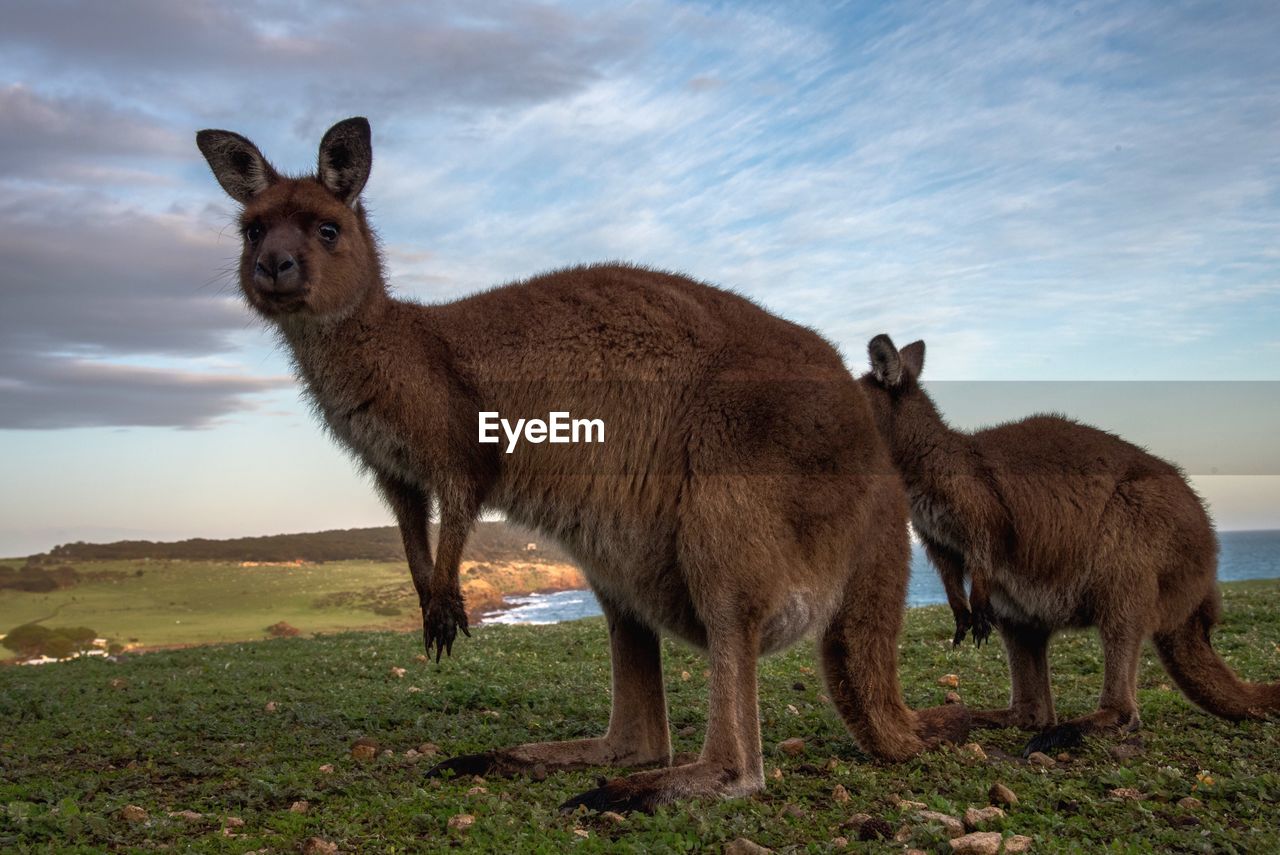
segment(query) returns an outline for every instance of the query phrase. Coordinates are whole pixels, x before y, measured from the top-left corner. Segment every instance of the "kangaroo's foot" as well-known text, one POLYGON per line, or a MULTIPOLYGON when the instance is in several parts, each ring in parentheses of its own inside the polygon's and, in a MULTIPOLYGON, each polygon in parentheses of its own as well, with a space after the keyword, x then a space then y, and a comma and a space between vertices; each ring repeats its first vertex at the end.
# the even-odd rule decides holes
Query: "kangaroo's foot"
POLYGON ((1100 709, 1093 713, 1066 721, 1044 730, 1029 741, 1023 752, 1024 758, 1035 752, 1047 753, 1056 750, 1079 747, 1088 735, 1106 733, 1127 733, 1139 729, 1141 722, 1136 710, 1125 711, 1110 709, 1100 709))
POLYGON ((1010 727, 1033 731, 1039 731, 1054 725, 1055 717, 1052 710, 1047 711, 1012 707, 1007 709, 971 710, 972 725, 976 728, 1000 729, 1010 727))
POLYGON ((714 762, 700 760, 690 764, 659 770, 638 773, 602 782, 600 786, 571 798, 561 805, 561 811, 572 811, 580 805, 596 811, 639 812, 652 813, 658 806, 689 798, 704 797, 733 798, 760 791, 765 787, 761 769, 747 771, 714 762))
POLYGON ((570 770, 601 766, 640 768, 669 765, 670 749, 665 743, 654 747, 638 748, 632 745, 623 745, 606 737, 558 742, 532 743, 516 747, 454 757, 437 764, 426 773, 428 777, 439 777, 450 771, 456 776, 471 775, 510 777, 535 773, 539 768, 543 771, 570 770))
POLYGON ((951 704, 942 706, 920 709, 915 712, 916 720, 915 733, 927 749, 935 748, 944 743, 961 744, 966 741, 972 726, 970 710, 962 704, 951 704))

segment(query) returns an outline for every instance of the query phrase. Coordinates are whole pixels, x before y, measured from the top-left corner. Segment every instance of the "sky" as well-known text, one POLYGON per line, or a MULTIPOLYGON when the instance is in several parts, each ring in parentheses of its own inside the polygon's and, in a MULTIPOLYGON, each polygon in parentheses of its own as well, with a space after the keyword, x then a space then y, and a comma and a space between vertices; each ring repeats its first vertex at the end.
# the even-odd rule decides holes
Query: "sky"
POLYGON ((728 286, 833 340, 854 372, 864 370, 866 341, 879 332, 928 341, 927 375, 951 421, 965 428, 1052 408, 1119 432, 1186 467, 1222 529, 1280 527, 1280 50, 1280 7, 1272 2, 709 4, 654 2, 619 4, 316 2, 10 0, 0 38, 0 556, 26 554, 70 540, 228 536, 389 524, 391 518, 348 458, 325 437, 301 400, 284 354, 237 296, 235 212, 193 144, 197 128, 226 128, 249 136, 280 169, 311 171, 320 135, 338 119, 364 114, 374 126, 374 168, 364 198, 384 241, 392 287, 403 297, 434 303, 568 264, 621 258, 728 286))

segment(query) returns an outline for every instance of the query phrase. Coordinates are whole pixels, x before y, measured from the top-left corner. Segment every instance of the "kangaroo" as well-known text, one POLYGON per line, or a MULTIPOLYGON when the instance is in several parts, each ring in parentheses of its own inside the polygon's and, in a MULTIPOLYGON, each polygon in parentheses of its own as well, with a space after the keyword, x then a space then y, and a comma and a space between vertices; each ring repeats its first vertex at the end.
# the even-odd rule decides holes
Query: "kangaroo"
POLYGON ((457 577, 463 545, 481 509, 495 509, 562 542, 581 565, 607 617, 612 663, 612 712, 604 737, 524 745, 446 760, 432 774, 516 774, 542 763, 548 769, 663 766, 612 780, 565 803, 599 809, 644 810, 687 796, 739 796, 764 788, 755 660, 816 630, 831 696, 858 743, 877 758, 900 760, 968 732, 967 711, 954 706, 911 711, 900 696, 896 654, 908 572, 907 504, 863 392, 830 344, 813 331, 775 317, 744 298, 677 275, 621 264, 564 269, 435 306, 391 298, 361 196, 373 163, 368 121, 353 117, 332 127, 322 138, 315 175, 281 176, 247 138, 225 130, 201 130, 196 141, 222 188, 242 206, 239 278, 246 302, 277 331, 323 424, 369 473, 399 524, 422 611, 424 643, 439 658, 468 627, 457 577), (709 713, 704 748, 695 762, 673 767, 658 642, 661 631, 705 649, 710 661, 709 713), (480 413, 512 418, 546 415, 552 409, 603 421, 605 442, 570 446, 528 441, 508 447, 478 441, 480 413), (433 507, 441 520, 434 558, 426 532, 433 507))
POLYGON ((912 524, 943 581, 957 622, 956 644, 971 621, 979 642, 994 623, 1007 650, 1012 687, 1009 709, 971 712, 973 725, 1041 730, 1026 746, 1026 754, 1078 744, 1086 733, 1137 729, 1136 675, 1142 640, 1152 638, 1164 666, 1187 697, 1209 712, 1230 720, 1262 717, 1280 710, 1280 684, 1243 683, 1210 646, 1210 633, 1220 616, 1216 537, 1204 506, 1177 467, 1110 433, 1056 415, 1038 415, 967 434, 949 428, 919 382, 926 348, 921 340, 897 350, 889 336, 878 335, 869 342, 871 370, 860 379, 910 498, 912 524), (1104 681, 1098 711, 1055 725, 1046 648, 1054 630, 1097 626, 1105 654, 1104 681), (966 603, 962 584, 967 573, 972 592, 966 603))

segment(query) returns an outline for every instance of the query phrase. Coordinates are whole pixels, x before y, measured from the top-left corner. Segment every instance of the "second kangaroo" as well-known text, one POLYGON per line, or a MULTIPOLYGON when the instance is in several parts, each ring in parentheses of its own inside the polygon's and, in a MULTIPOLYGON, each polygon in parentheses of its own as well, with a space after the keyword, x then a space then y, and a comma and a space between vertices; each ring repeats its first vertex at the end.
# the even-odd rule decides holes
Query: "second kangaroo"
POLYGON ((970 624, 980 642, 995 624, 1006 647, 1013 688, 1009 709, 972 712, 974 725, 1044 730, 1027 745, 1027 754, 1078 743, 1086 732, 1137 729, 1136 676, 1142 641, 1151 636, 1167 671, 1191 700, 1213 714, 1232 720, 1261 717, 1280 710, 1280 684, 1243 683, 1210 646, 1210 631, 1220 618, 1216 538, 1205 507, 1177 467, 1112 434, 1058 416, 1040 415, 971 433, 950 429, 919 382, 926 348, 918 341, 899 350, 882 334, 869 342, 870 370, 861 380, 911 500, 913 526, 944 582, 957 622, 957 644, 970 624), (1099 710, 1055 726, 1046 647, 1054 630, 1097 626, 1106 658, 1099 710), (965 574, 972 580, 968 602, 962 593, 965 574))

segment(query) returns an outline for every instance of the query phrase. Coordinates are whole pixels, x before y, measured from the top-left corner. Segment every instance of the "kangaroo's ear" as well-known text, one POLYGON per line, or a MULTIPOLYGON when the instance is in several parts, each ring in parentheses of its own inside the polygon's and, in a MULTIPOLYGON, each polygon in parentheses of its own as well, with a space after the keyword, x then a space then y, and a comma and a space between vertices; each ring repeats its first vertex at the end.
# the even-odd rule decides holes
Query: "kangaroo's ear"
POLYGON ((318 163, 318 177, 321 183, 340 200, 349 206, 354 207, 369 176, 372 165, 371 131, 369 123, 364 117, 355 117, 337 123, 326 132, 320 145, 318 163))
POLYGON ((900 352, 903 371, 914 378, 918 378, 922 372, 925 358, 925 343, 920 339, 903 347, 900 352))
POLYGON ((229 131, 208 129, 197 132, 196 142, 220 185, 235 201, 245 205, 256 195, 278 180, 279 176, 252 142, 241 135, 229 131))
POLYGON ((902 366, 899 352, 888 335, 880 334, 869 341, 868 350, 873 376, 880 382, 888 386, 895 386, 901 381, 902 373, 902 366))

